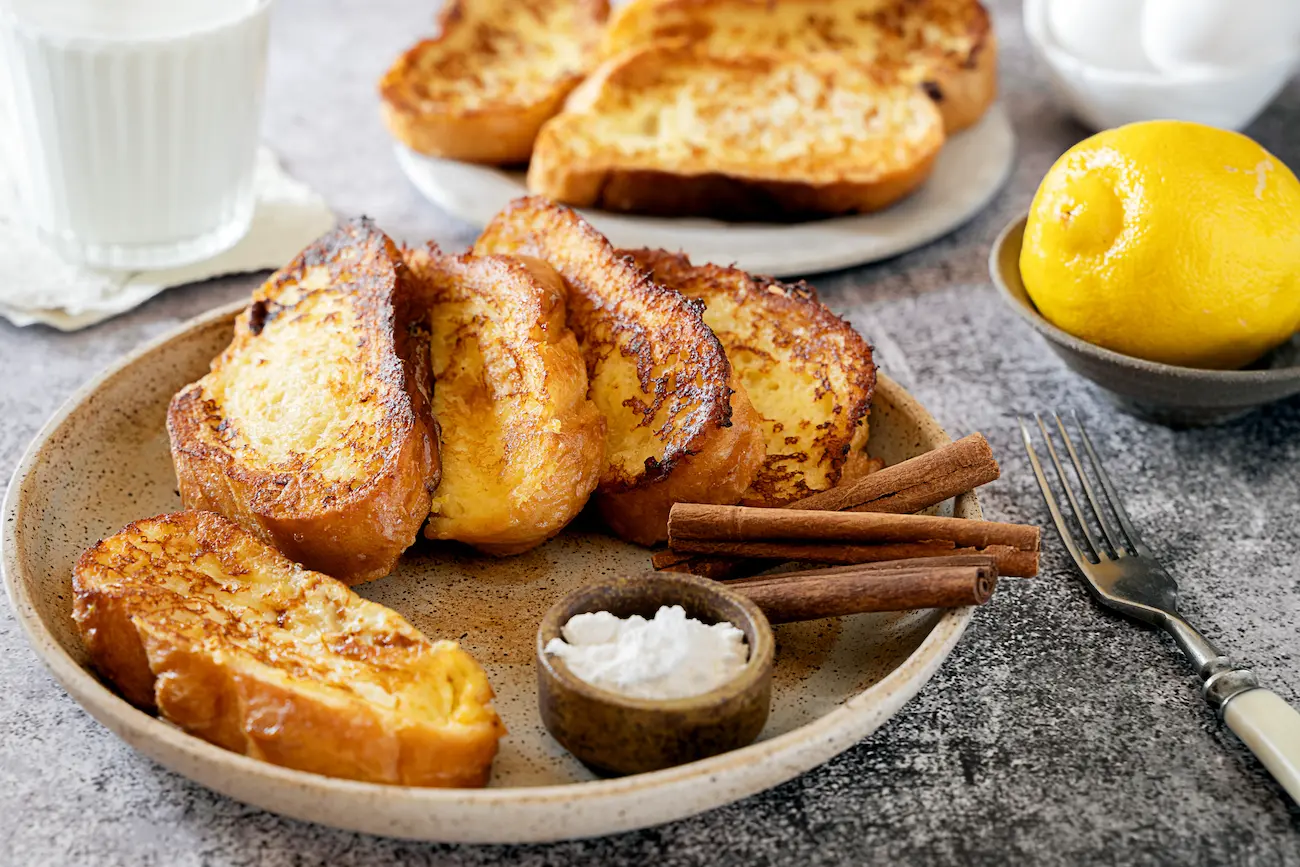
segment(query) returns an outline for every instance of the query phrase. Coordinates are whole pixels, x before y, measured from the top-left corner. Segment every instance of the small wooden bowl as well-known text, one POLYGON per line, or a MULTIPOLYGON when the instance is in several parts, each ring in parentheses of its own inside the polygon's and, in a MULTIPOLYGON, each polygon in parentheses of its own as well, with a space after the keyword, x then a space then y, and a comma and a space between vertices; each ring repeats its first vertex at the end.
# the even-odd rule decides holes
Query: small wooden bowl
POLYGON ((771 627, 762 612, 748 599, 715 582, 689 575, 650 572, 581 587, 562 598, 545 614, 538 631, 536 649, 540 712, 547 730, 576 757, 598 773, 617 775, 649 772, 713 756, 752 743, 763 728, 769 713, 775 642, 771 627), (548 655, 545 648, 572 616, 605 610, 623 619, 637 613, 650 619, 662 605, 682 605, 687 615, 707 623, 728 621, 744 632, 750 655, 746 667, 733 680, 709 692, 684 699, 656 700, 629 698, 591 685, 574 676, 562 659, 548 655))

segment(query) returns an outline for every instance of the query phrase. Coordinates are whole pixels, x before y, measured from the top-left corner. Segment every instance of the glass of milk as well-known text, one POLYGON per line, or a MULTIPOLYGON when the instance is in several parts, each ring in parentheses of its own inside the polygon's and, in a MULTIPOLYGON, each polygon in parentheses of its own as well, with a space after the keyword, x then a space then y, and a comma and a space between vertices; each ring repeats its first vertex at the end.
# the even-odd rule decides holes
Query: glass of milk
POLYGON ((206 259, 234 245, 248 231, 254 204, 252 181, 259 138, 271 0, 0 0, 0 65, 6 66, 12 115, 0 138, 16 139, 18 194, 35 234, 66 259, 98 267, 136 269, 172 267, 206 259))

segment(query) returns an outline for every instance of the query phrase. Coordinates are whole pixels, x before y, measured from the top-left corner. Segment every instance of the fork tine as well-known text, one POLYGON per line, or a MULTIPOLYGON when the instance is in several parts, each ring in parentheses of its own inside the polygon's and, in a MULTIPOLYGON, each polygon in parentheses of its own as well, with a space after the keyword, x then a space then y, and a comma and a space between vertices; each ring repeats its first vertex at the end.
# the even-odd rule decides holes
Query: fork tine
POLYGON ((1076 498, 1050 435, 1040 415, 1035 414, 1035 419, 1044 439, 1049 455, 1054 466, 1057 478, 1064 490, 1067 499, 1083 535, 1094 557, 1098 561, 1105 559, 1106 553, 1093 534, 1085 515, 1076 498))
POLYGON ((1023 417, 1018 417, 1024 443, 1032 468, 1047 506, 1064 544, 1074 560, 1081 564, 1088 561, 1079 548, 1062 514, 1042 467, 1031 437, 1029 429, 1023 417))
POLYGON ((1145 547, 1096 451, 1086 430, 1076 411, 1073 413, 1075 425, 1079 432, 1090 462, 1112 508, 1133 550, 1139 553, 1145 547))
POLYGON ((1095 516, 1105 538, 1115 556, 1122 556, 1126 554, 1125 546, 1117 542, 1118 531, 1107 517, 1095 494, 1093 486, 1059 413, 1054 413, 1054 419, 1092 512, 1095 516))

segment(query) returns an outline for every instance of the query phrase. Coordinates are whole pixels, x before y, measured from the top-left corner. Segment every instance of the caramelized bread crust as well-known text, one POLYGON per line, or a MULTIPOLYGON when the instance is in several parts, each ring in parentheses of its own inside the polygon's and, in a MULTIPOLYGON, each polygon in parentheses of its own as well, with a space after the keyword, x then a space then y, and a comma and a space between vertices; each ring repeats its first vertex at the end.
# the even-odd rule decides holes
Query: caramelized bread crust
POLYGON ((449 256, 432 246, 407 252, 406 259, 430 313, 431 357, 434 379, 433 412, 441 431, 442 479, 433 499, 426 537, 457 540, 494 555, 518 554, 551 538, 582 510, 605 467, 605 418, 588 398, 587 370, 573 332, 566 326, 564 285, 556 272, 541 260, 517 260, 494 256, 449 256))
POLYGON ((621 54, 600 67, 571 95, 565 110, 546 124, 537 138, 527 180, 530 191, 576 206, 662 215, 702 215, 734 220, 794 219, 878 210, 913 192, 928 177, 944 141, 943 123, 932 101, 916 86, 884 79, 831 55, 749 54, 718 58, 688 47, 658 44, 621 54))
POLYGON ((988 11, 975 0, 665 0, 633 0, 618 11, 606 32, 601 52, 605 58, 657 42, 683 42, 703 47, 713 54, 730 56, 765 51, 789 54, 832 53, 909 84, 922 86, 937 104, 949 135, 976 123, 995 99, 997 87, 997 47, 988 11))
POLYGON ((643 267, 650 269, 657 281, 705 304, 704 320, 718 337, 760 417, 766 443, 766 459, 740 502, 754 506, 780 506, 838 484, 850 454, 860 454, 866 440, 866 420, 877 376, 869 344, 848 324, 819 302, 812 287, 802 282, 791 284, 715 265, 693 265, 686 256, 661 250, 626 251, 643 267))
POLYGON ((300 567, 231 522, 213 513, 188 511, 135 522, 86 551, 75 566, 73 616, 96 668, 134 705, 160 714, 186 731, 229 750, 289 768, 368 782, 440 787, 485 786, 503 727, 490 703, 492 692, 482 668, 452 641, 430 641, 396 612, 361 598, 335 579, 300 567))
POLYGON ((568 293, 568 318, 586 362, 591 397, 607 420, 607 462, 596 491, 602 516, 621 537, 646 545, 666 538, 667 514, 673 502, 737 503, 763 461, 763 443, 757 417, 717 338, 702 319, 702 306, 659 284, 570 209, 532 196, 512 203, 488 225, 474 247, 476 254, 527 255, 545 260, 562 276, 568 293))
POLYGON ((438 157, 488 164, 525 163, 541 124, 561 109, 565 98, 594 64, 599 38, 609 10, 607 0, 451 0, 439 15, 440 35, 415 44, 396 61, 380 82, 383 117, 393 135, 415 151, 438 157))
POLYGON ((420 531, 439 477, 437 438, 428 407, 428 336, 423 311, 414 305, 406 267, 392 241, 364 218, 341 225, 312 244, 255 292, 250 306, 237 317, 233 340, 202 379, 180 390, 169 406, 168 427, 181 498, 187 508, 215 511, 231 519, 298 562, 352 584, 385 576, 420 531))

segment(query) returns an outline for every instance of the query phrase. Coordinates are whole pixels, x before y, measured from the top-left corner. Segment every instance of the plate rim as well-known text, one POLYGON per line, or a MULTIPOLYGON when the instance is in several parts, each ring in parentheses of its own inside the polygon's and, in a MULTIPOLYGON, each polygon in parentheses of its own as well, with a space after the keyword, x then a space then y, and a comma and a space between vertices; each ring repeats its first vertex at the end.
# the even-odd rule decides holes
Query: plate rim
MULTIPOLYGON (((22 633, 45 668, 78 705, 136 751, 204 787, 278 814, 346 829, 408 839, 449 842, 544 842, 632 830, 691 816, 764 791, 814 769, 868 736, 919 692, 957 644, 974 614, 971 606, 942 613, 918 646, 889 674, 820 717, 790 731, 725 754, 652 773, 556 785, 473 789, 438 789, 370 783, 336 778, 274 765, 222 749, 133 707, 72 658, 41 620, 23 579, 19 531, 23 488, 50 441, 72 413, 97 394, 107 382, 162 347, 234 315, 247 305, 239 300, 199 315, 138 346, 94 376, 70 395, 35 434, 11 476, 3 502, 4 527, 0 539, 0 569, 9 603, 22 633), (356 823, 327 821, 284 805, 255 802, 207 779, 200 772, 205 765, 287 786, 360 801, 396 801, 420 808, 486 809, 564 804, 576 808, 619 797, 635 807, 637 794, 703 782, 718 788, 721 794, 706 805, 661 808, 648 816, 628 812, 617 821, 586 822, 582 830, 524 831, 496 836, 410 833, 407 829, 382 829, 358 816, 356 823), (723 775, 766 765, 774 770, 724 786, 723 775)), ((916 398, 882 372, 878 377, 896 403, 908 401, 933 421, 916 398)), ((975 491, 967 494, 976 517, 983 517, 975 491)), ((935 420, 940 442, 952 440, 935 420)))
MULTIPOLYGON (((731 264, 744 270, 780 278, 816 275, 883 261, 923 247, 957 230, 983 212, 1005 187, 1015 167, 1017 138, 1007 110, 1000 101, 991 105, 979 123, 996 127, 988 134, 1004 136, 1006 141, 1001 163, 993 181, 975 199, 966 212, 928 227, 907 242, 888 244, 874 251, 843 251, 839 255, 809 254, 801 257, 797 250, 784 250, 780 266, 761 268, 746 267, 745 263, 714 263, 721 265, 731 264)), ((471 170, 486 172, 502 180, 507 174, 506 170, 497 167, 431 157, 415 152, 399 141, 393 140, 395 159, 403 175, 423 199, 455 219, 482 229, 477 220, 469 218, 462 209, 453 209, 446 204, 446 197, 433 192, 435 185, 423 177, 418 167, 420 162, 429 161, 460 163, 471 170)), ((833 230, 854 221, 868 220, 876 214, 852 214, 815 221, 789 224, 739 223, 713 220, 709 232, 743 232, 748 227, 761 226, 773 230, 773 237, 766 243, 780 243, 781 229, 818 225, 833 230)), ((624 220, 644 219, 667 224, 674 218, 644 217, 579 207, 578 212, 588 221, 594 213, 598 222, 602 216, 624 220)), ((680 231, 688 234, 703 230, 690 225, 680 231)), ((957 136, 974 133, 972 129, 959 132, 957 136)), ((691 220, 706 219, 692 216, 691 220)))

